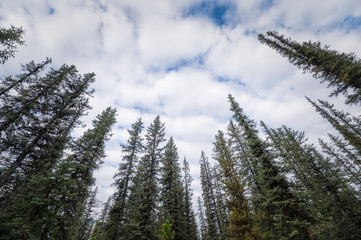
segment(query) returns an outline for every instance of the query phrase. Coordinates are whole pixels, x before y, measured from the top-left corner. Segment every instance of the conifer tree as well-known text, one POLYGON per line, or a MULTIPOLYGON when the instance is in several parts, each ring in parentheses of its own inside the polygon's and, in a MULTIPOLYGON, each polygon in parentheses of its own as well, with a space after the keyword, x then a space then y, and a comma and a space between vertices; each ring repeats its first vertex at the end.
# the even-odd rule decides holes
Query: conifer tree
POLYGON ((90 195, 87 201, 86 205, 86 209, 84 214, 82 218, 82 222, 77 235, 78 235, 77 240, 89 240, 94 222, 94 218, 92 216, 94 208, 96 204, 96 196, 98 189, 98 187, 94 188, 96 189, 90 191, 90 195))
POLYGON ((204 209, 201 197, 199 195, 197 199, 198 215, 199 223, 200 239, 202 240, 206 239, 207 235, 207 225, 205 217, 204 209))
POLYGON ((157 116, 147 129, 145 149, 145 155, 140 160, 137 170, 136 175, 129 199, 129 205, 130 207, 127 213, 126 219, 126 223, 124 226, 124 234, 120 239, 149 240, 153 240, 157 239, 157 206, 159 194, 158 183, 159 162, 163 155, 163 148, 161 145, 165 140, 165 132, 164 123, 161 122, 159 116, 157 116))
POLYGON ((17 45, 24 45, 25 43, 22 39, 24 34, 24 30, 21 27, 19 28, 12 26, 9 28, 0 28, 0 43, 2 46, 0 52, 0 63, 3 64, 11 57, 14 57, 17 50, 17 45))
POLYGON ((207 225, 206 234, 206 239, 213 240, 217 240, 221 239, 221 223, 218 215, 219 213, 217 207, 214 185, 213 184, 213 177, 209 163, 208 159, 202 150, 200 160, 200 176, 201 180, 202 194, 204 202, 206 221, 207 225))
POLYGON ((249 206, 248 201, 244 195, 244 184, 241 182, 239 174, 235 166, 234 158, 230 150, 230 144, 225 138, 223 132, 219 131, 216 137, 216 141, 214 144, 214 158, 218 161, 222 177, 220 180, 223 184, 226 190, 227 198, 227 206, 230 211, 229 220, 229 224, 227 229, 230 239, 262 239, 262 235, 259 233, 258 224, 258 220, 254 214, 252 214, 249 206))
POLYGON ((78 124, 78 120, 89 109, 88 100, 93 91, 88 89, 90 84, 94 81, 94 74, 90 74, 80 75, 74 66, 63 65, 59 70, 52 70, 45 76, 38 77, 37 73, 32 80, 26 84, 19 84, 14 88, 12 94, 8 93, 1 96, 1 111, 3 114, 0 128, 2 133, 0 159, 4 163, 1 167, 0 174, 1 198, 4 206, 5 195, 17 187, 24 184, 24 181, 34 173, 45 172, 52 168, 56 162, 61 156, 66 144, 69 140, 71 130, 78 124))
MULTIPOLYGON (((336 110, 333 105, 325 101, 318 100, 319 104, 315 103, 308 98, 306 99, 315 107, 316 111, 330 123, 343 137, 347 141, 347 145, 352 146, 357 155, 361 157, 361 116, 357 117, 350 116, 350 114, 342 111, 336 110)), ((356 160, 356 164, 361 165, 361 160, 357 161, 356 160)))
POLYGON ((199 239, 198 238, 197 233, 197 226, 195 218, 195 216, 192 205, 192 198, 193 194, 191 186, 192 181, 192 177, 191 177, 189 164, 186 159, 187 158, 184 158, 182 170, 183 170, 183 175, 184 197, 185 226, 184 239, 195 240, 199 239))
POLYGON ((271 141, 272 145, 277 151, 282 160, 283 168, 287 174, 291 176, 296 185, 298 191, 302 193, 303 201, 308 204, 305 207, 313 212, 314 220, 312 228, 318 239, 355 239, 359 238, 358 227, 360 223, 356 216, 360 214, 360 202, 352 188, 352 184, 345 179, 337 166, 328 159, 325 159, 316 149, 313 145, 306 143, 306 139, 303 132, 298 132, 284 126, 277 129, 269 129, 263 122, 262 125, 271 141), (347 232, 343 231, 347 228, 347 232))
POLYGON ((334 89, 330 96, 336 96, 342 92, 347 98, 346 104, 359 104, 361 101, 361 60, 357 57, 355 53, 340 53, 337 51, 329 49, 329 46, 321 46, 321 42, 304 42, 301 44, 275 32, 267 32, 266 36, 259 33, 258 37, 260 42, 274 49, 284 57, 288 58, 290 62, 305 72, 311 72, 315 78, 328 83, 328 87, 333 87, 334 89))
POLYGON ((123 162, 119 164, 118 170, 114 177, 115 181, 114 184, 116 187, 116 191, 113 196, 114 203, 111 207, 109 215, 109 220, 106 225, 107 238, 112 239, 119 240, 121 232, 122 225, 124 222, 124 218, 125 212, 127 208, 130 189, 133 183, 136 165, 138 161, 139 155, 143 150, 143 139, 141 136, 141 132, 143 128, 143 123, 140 117, 131 127, 128 131, 129 137, 126 144, 122 145, 122 150, 124 154, 122 158, 123 162))
POLYGON ((108 139, 109 141, 111 128, 115 123, 115 118, 116 110, 109 107, 93 120, 93 128, 88 130, 78 139, 71 144, 70 149, 72 153, 60 163, 59 170, 55 172, 57 178, 59 176, 59 181, 65 190, 60 199, 61 203, 61 210, 58 217, 58 225, 56 235, 56 239, 69 239, 79 231, 81 220, 85 210, 84 208, 86 201, 89 196, 90 187, 95 183, 95 179, 93 177, 93 172, 100 167, 105 156, 105 144, 108 139))
MULTIPOLYGON (((70 134, 72 129, 79 123, 79 119, 89 109, 88 98, 94 92, 88 89, 90 84, 94 81, 94 74, 79 75, 75 67, 64 65, 58 70, 52 70, 44 76, 40 76, 39 71, 42 67, 35 67, 34 75, 30 77, 28 82, 20 81, 12 87, 12 91, 6 91, 1 97, 1 112, 5 113, 1 122, 2 138, 0 157, 3 164, 0 170, 0 200, 1 204, 0 211, 0 231, 2 236, 16 239, 47 238, 56 227, 57 223, 56 212, 61 202, 52 201, 59 197, 59 188, 64 183, 54 184, 54 169, 62 157, 67 144, 71 139, 70 134), (33 104, 30 100, 34 100, 34 96, 38 96, 33 104), (14 106, 20 106, 19 110, 14 106)), ((12 86, 10 81, 5 87, 12 86)))
POLYGON ((265 214, 264 223, 266 223, 267 229, 270 233, 270 239, 287 239, 291 238, 296 239, 314 239, 308 229, 309 222, 308 221, 309 218, 307 213, 300 208, 297 204, 299 200, 291 191, 288 183, 285 178, 280 172, 274 161, 274 159, 271 153, 267 148, 266 143, 258 137, 258 133, 255 122, 248 118, 231 95, 229 95, 229 100, 235 121, 243 128, 243 136, 249 148, 251 156, 257 163, 257 182, 259 182, 261 192, 259 200, 261 209, 265 214))
POLYGON ((161 219, 167 219, 170 223, 175 233, 173 238, 176 240, 186 240, 186 234, 186 225, 184 199, 184 191, 181 180, 181 170, 179 166, 178 160, 179 160, 177 148, 172 137, 171 137, 167 143, 164 150, 164 156, 161 161, 162 165, 161 169, 160 184, 160 192, 161 210, 160 208, 161 219))

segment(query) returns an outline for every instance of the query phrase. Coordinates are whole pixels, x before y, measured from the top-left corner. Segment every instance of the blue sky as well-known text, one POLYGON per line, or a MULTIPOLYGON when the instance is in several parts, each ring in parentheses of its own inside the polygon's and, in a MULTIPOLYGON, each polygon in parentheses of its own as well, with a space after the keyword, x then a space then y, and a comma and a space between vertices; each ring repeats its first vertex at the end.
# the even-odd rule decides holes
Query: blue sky
MULTIPOLYGON (((93 109, 83 121, 90 123, 92 118, 108 106, 118 108, 118 125, 114 127, 113 136, 107 147, 107 157, 102 167, 95 175, 99 186, 99 200, 104 201, 113 192, 112 177, 121 158, 121 151, 119 144, 127 139, 127 128, 141 116, 147 127, 158 113, 166 127, 167 137, 173 136, 179 150, 180 159, 187 158, 191 166, 195 196, 200 195, 198 162, 201 150, 205 151, 210 160, 213 140, 218 129, 224 130, 231 115, 227 100, 228 93, 232 94, 250 117, 258 122, 262 120, 273 128, 284 124, 307 133, 311 142, 317 142, 318 137, 325 138, 332 129, 312 108, 304 97, 326 99, 331 91, 307 74, 301 72, 272 50, 258 42, 257 34, 275 30, 299 41, 319 41, 341 51, 361 53, 361 5, 358 0, 306 0, 302 1, 290 0, 267 1, 263 0, 220 0, 216 1, 182 0, 86 0, 73 1, 69 0, 50 1, 46 0, 0 0, 0 27, 21 26, 26 30, 26 46, 21 46, 16 56, 0 68, 1 76, 19 73, 20 64, 32 60, 39 62, 48 57, 52 58, 54 68, 64 63, 76 65, 80 73, 95 72, 98 78, 94 86, 96 93, 91 102, 93 109)), ((330 99, 336 106, 357 113, 357 109, 344 107, 344 98, 330 99)), ((84 129, 76 129, 74 135, 80 135, 84 129)))

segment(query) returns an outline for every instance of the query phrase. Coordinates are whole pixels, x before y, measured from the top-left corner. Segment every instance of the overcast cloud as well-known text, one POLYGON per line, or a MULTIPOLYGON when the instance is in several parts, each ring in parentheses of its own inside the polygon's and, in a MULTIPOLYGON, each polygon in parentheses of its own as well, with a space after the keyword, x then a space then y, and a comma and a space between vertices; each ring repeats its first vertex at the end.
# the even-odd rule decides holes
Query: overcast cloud
MULTIPOLYGON (((10 60, 0 68, 1 76, 18 74, 21 64, 34 60, 38 63, 48 57, 52 58, 54 68, 64 63, 76 65, 80 73, 95 72, 97 81, 93 86, 96 92, 91 102, 93 109, 84 120, 89 124, 93 117, 108 106, 116 107, 118 111, 117 124, 113 130, 114 135, 107 146, 107 157, 102 167, 95 175, 99 186, 98 199, 104 202, 113 191, 111 184, 121 156, 119 144, 127 139, 127 130, 138 117, 142 117, 147 127, 158 114, 166 125, 167 137, 173 136, 179 150, 180 158, 186 157, 190 163, 196 197, 200 194, 198 161, 202 149, 211 158, 212 143, 218 129, 224 130, 230 117, 227 95, 231 93, 250 117, 258 122, 262 120, 273 128, 285 124, 295 129, 306 131, 311 141, 316 142, 318 137, 324 137, 333 129, 313 109, 303 96, 315 99, 326 99, 331 90, 322 85, 309 74, 304 74, 271 49, 257 42, 257 34, 275 30, 298 41, 319 41, 341 51, 361 53, 361 5, 359 0, 273 0, 205 0, 57 0, 0 0, 0 27, 21 26, 26 30, 26 46, 20 47, 15 59, 10 60)), ((340 96, 329 101, 342 108, 360 114, 357 109, 343 106, 344 99, 340 96)), ((80 135, 83 130, 78 128, 74 133, 80 135)))

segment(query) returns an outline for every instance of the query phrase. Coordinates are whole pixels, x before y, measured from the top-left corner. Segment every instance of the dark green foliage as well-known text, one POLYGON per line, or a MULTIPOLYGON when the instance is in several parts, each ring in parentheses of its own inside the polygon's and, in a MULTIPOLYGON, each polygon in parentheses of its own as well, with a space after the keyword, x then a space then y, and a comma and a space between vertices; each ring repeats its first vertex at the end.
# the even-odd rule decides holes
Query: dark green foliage
POLYGON ((24 30, 20 27, 21 28, 17 28, 13 26, 9 27, 11 28, 0 28, 0 43, 1 47, 0 54, 0 63, 3 64, 11 57, 14 57, 17 50, 17 45, 24 45, 25 42, 22 39, 24 34, 24 30))
POLYGON ((124 223, 124 216, 128 206, 128 202, 130 190, 130 188, 133 184, 134 180, 134 174, 139 155, 143 150, 143 145, 142 141, 141 132, 143 128, 143 123, 140 117, 133 125, 132 123, 132 129, 128 130, 129 138, 126 144, 122 145, 122 150, 124 154, 123 159, 122 157, 123 162, 119 164, 118 170, 114 177, 115 181, 114 184, 116 187, 116 191, 113 196, 114 203, 111 207, 109 214, 109 220, 106 226, 107 238, 112 239, 118 240, 120 236, 121 229, 124 223))
POLYGON ((219 216, 219 211, 218 211, 216 198, 214 185, 213 181, 214 181, 208 159, 202 150, 200 160, 200 176, 201 180, 202 194, 204 202, 206 222, 205 238, 202 237, 202 239, 207 239, 212 240, 221 239, 221 234, 222 234, 221 230, 222 226, 219 216))
POLYGON ((52 70, 44 76, 40 75, 45 66, 51 62, 48 60, 38 65, 31 63, 24 67, 26 72, 13 79, 9 77, 2 81, 2 93, 0 97, 1 125, 1 147, 0 158, 2 164, 0 170, 0 199, 1 203, 0 214, 0 232, 3 239, 42 239, 47 238, 52 239, 58 228, 58 213, 62 207, 63 202, 59 201, 63 191, 62 187, 65 182, 58 182, 56 167, 60 160, 71 139, 70 134, 72 129, 79 124, 79 119, 89 109, 88 100, 93 91, 88 89, 94 79, 94 74, 79 75, 74 66, 63 65, 59 70, 52 70))
POLYGON ((55 172, 57 180, 62 183, 63 192, 60 198, 62 204, 58 223, 59 229, 57 238, 62 239, 69 239, 78 233, 81 223, 80 221, 84 213, 86 201, 89 196, 90 187, 94 184, 93 172, 100 167, 102 160, 105 156, 105 142, 109 139, 111 128, 115 123, 115 118, 116 110, 109 107, 105 110, 93 120, 93 128, 88 130, 78 139, 70 145, 71 154, 60 163, 58 168, 55 172))
POLYGON ((301 193, 302 198, 307 201, 307 205, 303 206, 311 211, 314 218, 312 228, 316 235, 317 239, 330 239, 337 236, 337 239, 357 239, 357 226, 360 224, 357 215, 360 215, 360 201, 355 195, 355 193, 347 179, 344 178, 341 169, 328 159, 324 158, 315 148, 314 146, 306 143, 306 139, 303 132, 298 132, 284 126, 277 129, 269 129, 263 122, 262 125, 271 141, 272 145, 276 150, 282 161, 283 170, 291 177, 294 182, 294 188, 301 193), (344 231, 346 226, 347 232, 344 231))
POLYGON ((229 95, 229 99, 234 119, 241 128, 243 132, 242 136, 247 144, 254 167, 257 170, 255 182, 259 183, 260 191, 256 204, 266 216, 263 221, 266 225, 267 230, 270 234, 270 239, 287 239, 291 238, 296 239, 313 239, 308 229, 308 215, 299 205, 299 200, 291 190, 289 184, 278 168, 274 161, 274 157, 267 147, 264 141, 259 138, 255 122, 248 118, 231 95, 229 95))
POLYGON ((205 217, 204 209, 203 204, 201 198, 202 197, 198 197, 197 201, 198 205, 197 204, 198 210, 199 227, 200 229, 200 239, 206 239, 207 235, 207 225, 205 217))
POLYGON ((163 148, 160 144, 165 141, 165 132, 164 123, 161 122, 159 116, 157 116, 148 128, 146 136, 145 154, 141 159, 139 163, 129 199, 129 209, 127 213, 122 239, 153 240, 157 239, 157 207, 159 191, 157 181, 159 169, 159 163, 163 156, 163 148))
POLYGON ((340 53, 334 50, 330 50, 328 46, 321 47, 320 42, 304 42, 301 44, 275 32, 267 32, 266 36, 261 34, 258 36, 261 43, 265 44, 279 52, 283 57, 287 57, 291 63, 306 72, 311 72, 315 78, 328 83, 328 87, 333 87, 334 89, 330 96, 336 96, 342 92, 347 98, 346 104, 357 104, 361 102, 361 60, 353 53, 340 53))
POLYGON ((92 216, 93 210, 96 204, 96 196, 98 188, 97 186, 95 189, 90 192, 90 195, 86 203, 86 209, 83 216, 82 217, 82 221, 81 225, 79 229, 77 240, 88 240, 90 237, 93 225, 95 220, 94 219, 92 216))
POLYGON ((183 175, 184 197, 184 206, 185 222, 184 235, 184 239, 195 240, 199 239, 198 238, 197 233, 197 225, 196 223, 194 211, 192 205, 192 198, 193 194, 191 186, 192 180, 192 178, 190 174, 190 168, 186 158, 184 158, 182 171, 183 169, 183 175))
POLYGON ((186 221, 185 217, 184 194, 184 189, 182 185, 181 178, 181 170, 178 163, 179 159, 178 155, 178 151, 174 142, 172 136, 167 143, 164 150, 164 156, 161 161, 162 165, 161 169, 160 186, 160 203, 161 201, 160 218, 163 219, 167 219, 173 227, 175 240, 186 240, 186 221))

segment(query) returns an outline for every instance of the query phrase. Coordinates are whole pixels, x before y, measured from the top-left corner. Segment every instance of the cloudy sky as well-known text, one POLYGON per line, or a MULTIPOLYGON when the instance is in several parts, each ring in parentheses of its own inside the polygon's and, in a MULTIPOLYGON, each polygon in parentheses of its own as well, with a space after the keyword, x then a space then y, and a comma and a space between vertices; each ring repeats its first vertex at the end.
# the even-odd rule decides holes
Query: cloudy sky
MULTIPOLYGON (((0 68, 0 76, 18 74, 21 64, 32 60, 39 62, 52 57, 54 69, 64 63, 76 65, 80 73, 95 72, 97 80, 93 87, 97 91, 91 101, 93 109, 84 120, 89 124, 93 117, 109 105, 118 109, 117 124, 113 130, 114 135, 107 146, 107 157, 101 169, 95 175, 99 186, 98 199, 104 202, 113 191, 111 185, 113 175, 121 158, 119 144, 128 138, 126 129, 141 116, 147 127, 157 114, 166 125, 167 137, 174 136, 181 158, 186 157, 190 163, 196 197, 200 194, 198 160, 202 149, 211 158, 212 143, 218 129, 224 130, 231 115, 227 99, 228 92, 233 95, 247 114, 258 122, 262 120, 272 127, 278 127, 285 124, 295 129, 305 131, 312 142, 316 142, 318 137, 324 137, 333 129, 313 109, 303 96, 326 100, 331 90, 290 64, 273 50, 258 43, 257 34, 275 30, 299 41, 320 41, 339 51, 354 52, 361 56, 361 4, 359 0, 207 0, 53 0, 0 0, 0 27, 21 26, 25 29, 26 46, 21 46, 16 56, 0 68)), ((345 108, 343 96, 329 100, 340 108, 359 114, 356 108, 345 108)), ((77 128, 74 135, 80 135, 83 130, 77 128)))

